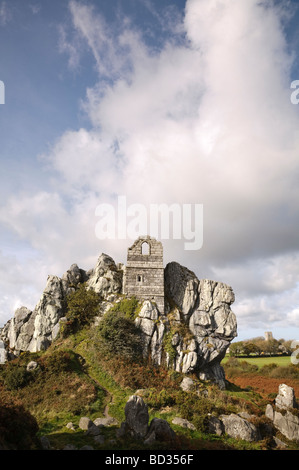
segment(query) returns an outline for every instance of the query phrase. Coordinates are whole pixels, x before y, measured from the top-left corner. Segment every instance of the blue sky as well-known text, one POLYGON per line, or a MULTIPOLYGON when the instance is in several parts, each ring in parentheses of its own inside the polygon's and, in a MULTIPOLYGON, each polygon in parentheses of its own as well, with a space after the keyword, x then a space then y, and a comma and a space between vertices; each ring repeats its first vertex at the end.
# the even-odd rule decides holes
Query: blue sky
POLYGON ((299 107, 290 102, 292 80, 299 79, 298 1, 183 0, 70 0, 0 0, 0 79, 5 83, 5 104, 0 105, 0 157, 1 161, 0 210, 0 326, 12 317, 15 309, 22 304, 34 309, 50 273, 60 276, 74 263, 85 269, 93 268, 101 251, 108 253, 118 262, 126 262, 126 250, 133 240, 99 240, 95 233, 97 205, 115 201, 117 196, 126 196, 128 203, 204 204, 203 247, 196 251, 185 251, 184 240, 163 240, 166 262, 175 260, 193 270, 199 277, 225 282, 233 287, 236 297, 233 307, 238 323, 239 339, 262 335, 271 330, 276 338, 299 339, 299 242, 298 237, 299 107))

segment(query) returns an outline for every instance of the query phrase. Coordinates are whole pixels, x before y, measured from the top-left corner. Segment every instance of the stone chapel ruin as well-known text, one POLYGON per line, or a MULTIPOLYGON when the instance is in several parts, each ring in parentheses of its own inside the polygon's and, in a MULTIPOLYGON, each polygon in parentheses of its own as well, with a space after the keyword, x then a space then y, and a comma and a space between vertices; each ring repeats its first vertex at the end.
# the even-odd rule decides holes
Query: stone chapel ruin
POLYGON ((123 284, 123 293, 128 296, 134 296, 139 300, 149 300, 157 305, 160 314, 164 315, 164 277, 163 254, 163 248, 162 243, 149 236, 141 237, 134 242, 132 246, 128 248, 127 263, 125 270, 123 284))

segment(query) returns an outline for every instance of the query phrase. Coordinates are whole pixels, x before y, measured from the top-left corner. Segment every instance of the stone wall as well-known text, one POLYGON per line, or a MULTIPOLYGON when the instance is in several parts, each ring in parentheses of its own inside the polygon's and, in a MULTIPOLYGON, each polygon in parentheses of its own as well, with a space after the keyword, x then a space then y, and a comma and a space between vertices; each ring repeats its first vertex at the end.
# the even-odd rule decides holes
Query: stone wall
POLYGON ((134 296, 140 300, 148 300, 155 302, 161 314, 164 314, 164 277, 163 254, 163 248, 162 243, 151 237, 148 236, 144 237, 139 237, 129 249, 128 247, 127 264, 125 270, 123 284, 123 293, 129 296, 134 296), (142 249, 147 244, 147 251, 142 249))

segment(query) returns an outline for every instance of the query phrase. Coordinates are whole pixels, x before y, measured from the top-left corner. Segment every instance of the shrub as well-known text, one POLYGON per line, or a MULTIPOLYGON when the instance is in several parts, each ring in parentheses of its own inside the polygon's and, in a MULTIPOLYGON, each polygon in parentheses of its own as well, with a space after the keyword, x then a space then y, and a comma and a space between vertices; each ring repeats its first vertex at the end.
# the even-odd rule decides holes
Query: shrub
POLYGON ((175 359, 177 352, 175 347, 173 346, 172 341, 174 335, 173 335, 172 331, 170 331, 164 335, 163 342, 164 349, 167 354, 168 352, 169 360, 172 361, 175 359))
POLYGON ((89 324, 92 320, 98 313, 99 309, 99 305, 101 298, 96 292, 91 289, 86 288, 85 284, 80 284, 79 288, 68 296, 67 303, 67 310, 66 315, 67 321, 64 325, 62 329, 63 336, 66 336, 71 333, 78 331, 81 327, 89 324))
POLYGON ((59 349, 54 351, 51 353, 44 356, 42 363, 47 372, 54 374, 58 374, 62 372, 80 371, 81 367, 79 356, 75 354, 72 350, 59 349))
POLYGON ((121 312, 126 318, 134 320, 137 316, 139 312, 140 308, 140 304, 136 297, 132 296, 134 297, 128 298, 126 298, 115 304, 109 311, 117 313, 121 312))
POLYGON ((181 416, 186 419, 192 422, 199 431, 205 432, 206 430, 207 419, 209 414, 216 410, 216 407, 214 403, 208 399, 191 393, 181 392, 177 394, 177 402, 181 416))
POLYGON ((16 390, 22 388, 28 384, 31 378, 31 374, 27 371, 25 366, 20 366, 13 364, 8 364, 4 372, 4 384, 8 390, 16 390))
POLYGON ((237 375, 249 373, 256 373, 258 370, 258 366, 254 364, 250 364, 249 362, 245 361, 241 361, 235 358, 236 357, 230 357, 224 365, 224 368, 230 377, 233 377, 237 375))
POLYGON ((128 318, 127 314, 120 311, 115 311, 114 309, 110 309, 103 317, 98 327, 98 347, 103 354, 120 356, 124 359, 136 360, 141 357, 142 351, 142 344, 140 330, 135 325, 132 319, 128 318))
POLYGON ((292 379, 298 379, 299 377, 299 371, 294 368, 293 365, 289 365, 291 366, 279 366, 272 370, 270 376, 274 378, 282 378, 287 379, 285 378, 292 379))
POLYGON ((164 389, 158 391, 155 389, 151 389, 146 399, 147 404, 151 407, 159 409, 167 406, 171 406, 175 405, 176 401, 176 397, 174 392, 170 392, 164 389))
POLYGON ((246 361, 241 361, 240 364, 241 369, 245 372, 251 373, 256 372, 259 370, 258 366, 254 364, 252 364, 246 361))
POLYGON ((97 364, 112 378, 113 376, 113 381, 124 388, 129 388, 133 390, 140 389, 147 389, 154 388, 158 391, 165 389, 170 389, 174 390, 179 388, 180 381, 175 381, 172 372, 161 366, 157 366, 142 358, 133 359, 127 359, 115 354, 103 354, 104 347, 97 344, 95 345, 99 353, 95 356, 97 364))
POLYGON ((259 372, 261 375, 270 376, 271 376, 272 372, 278 367, 278 365, 274 363, 269 363, 271 364, 266 364, 261 367, 259 372))

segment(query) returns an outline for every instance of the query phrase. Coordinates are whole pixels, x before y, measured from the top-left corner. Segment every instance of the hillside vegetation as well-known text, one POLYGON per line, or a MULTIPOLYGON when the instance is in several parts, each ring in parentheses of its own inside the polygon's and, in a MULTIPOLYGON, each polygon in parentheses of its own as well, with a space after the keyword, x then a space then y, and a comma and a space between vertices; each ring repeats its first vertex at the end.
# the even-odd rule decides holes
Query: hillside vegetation
MULTIPOLYGON (((82 322, 76 314, 82 307, 73 302, 65 324, 59 336, 46 351, 37 353, 24 352, 17 358, 0 367, 0 448, 37 449, 41 447, 40 436, 47 436, 52 449, 62 449, 71 444, 79 448, 89 444, 95 449, 134 449, 149 448, 140 442, 126 437, 117 437, 116 431, 125 419, 124 409, 128 398, 136 392, 142 396, 149 409, 150 418, 157 417, 167 420, 176 434, 176 439, 170 446, 174 449, 220 449, 270 449, 271 440, 266 431, 265 407, 270 398, 251 387, 237 384, 235 380, 246 367, 229 363, 225 366, 229 379, 226 390, 221 390, 211 383, 201 382, 196 376, 191 376, 197 387, 192 391, 183 391, 180 385, 184 378, 183 374, 152 365, 150 361, 143 358, 138 331, 134 324, 138 303, 133 299, 124 300, 108 311, 98 324, 94 323, 93 298, 85 299, 90 305, 82 322), (241 412, 255 415, 255 422, 262 434, 262 439, 257 442, 240 441, 224 435, 208 434, 208 417, 241 412), (94 438, 79 427, 80 418, 85 416, 91 419, 110 417, 115 418, 113 425, 103 427, 104 443, 95 442, 94 438), (193 429, 188 429, 172 423, 173 417, 182 417, 194 425, 193 429), (27 367, 32 360, 36 363, 35 368, 29 371, 27 367), (73 423, 73 430, 66 426, 69 422, 73 423)), ((151 448, 170 450, 169 444, 155 442, 151 448)), ((294 382, 298 377, 298 368, 293 367, 292 371, 294 382)), ((289 448, 296 448, 296 444, 288 443, 289 448)), ((256 370, 249 372, 255 374, 256 370)))

